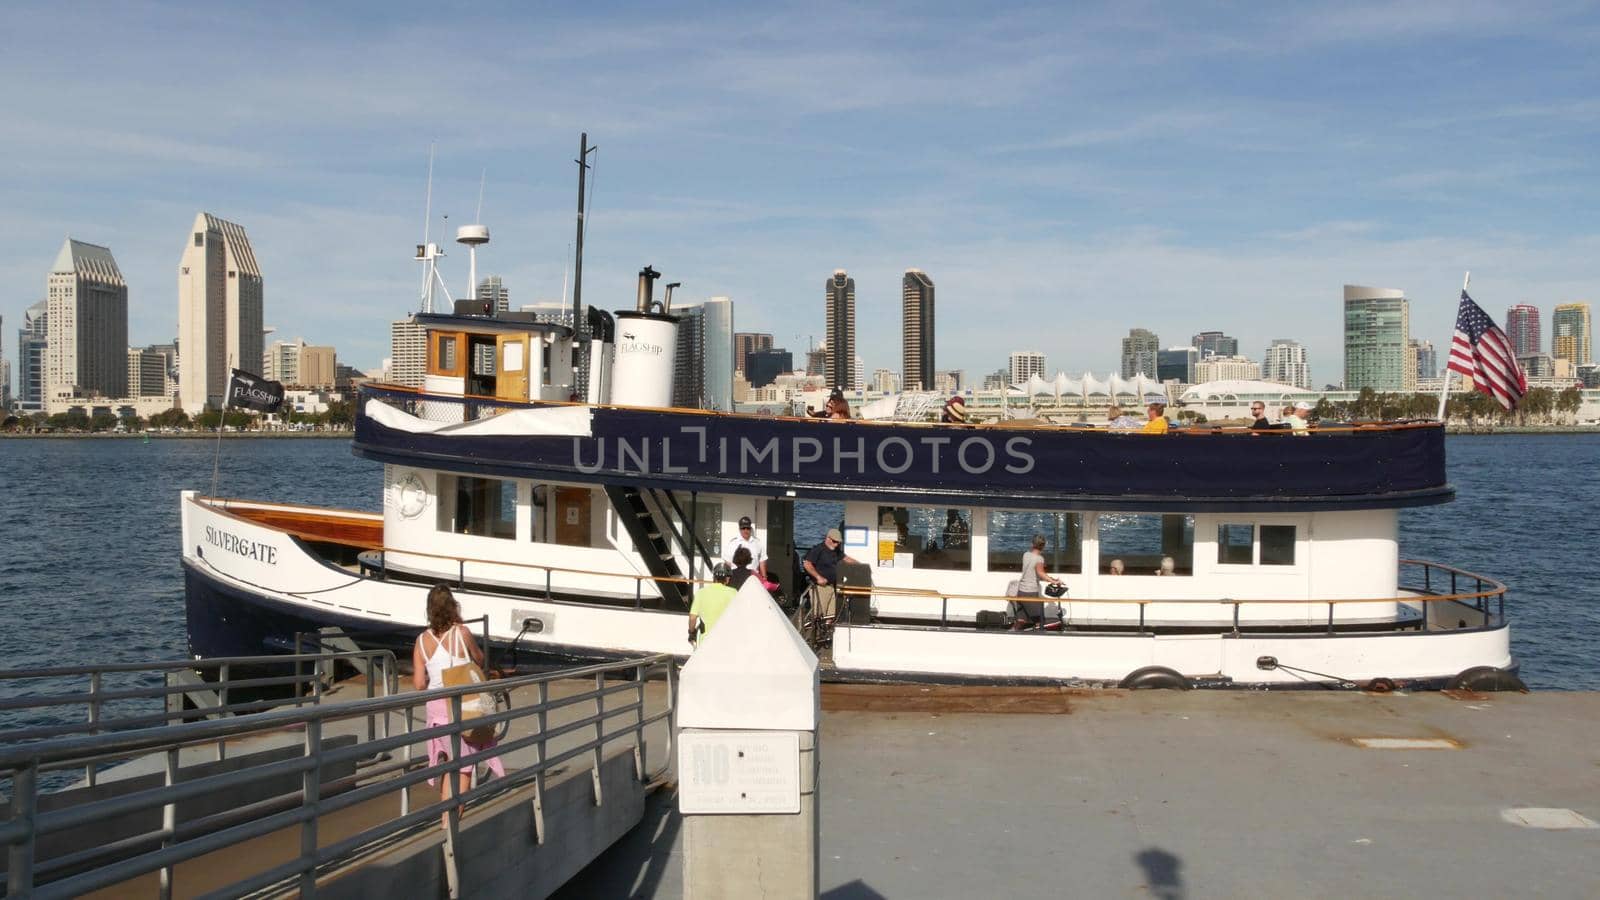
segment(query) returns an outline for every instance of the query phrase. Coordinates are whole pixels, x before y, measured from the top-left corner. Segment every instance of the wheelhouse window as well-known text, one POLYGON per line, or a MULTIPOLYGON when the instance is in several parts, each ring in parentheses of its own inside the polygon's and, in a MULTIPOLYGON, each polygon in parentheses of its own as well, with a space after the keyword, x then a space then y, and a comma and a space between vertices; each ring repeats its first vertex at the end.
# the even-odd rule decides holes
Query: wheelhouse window
POLYGON ((1294 525, 1261 525, 1260 530, 1260 565, 1295 566, 1296 530, 1294 525))
POLYGON ((1098 516, 1099 564, 1101 574, 1112 572, 1113 561, 1120 561, 1125 575, 1152 575, 1167 574, 1187 576, 1193 573, 1194 518, 1190 515, 1105 513, 1098 516))
POLYGON ((918 507, 882 506, 878 508, 879 526, 879 565, 898 565, 909 553, 911 569, 971 570, 971 510, 946 507, 918 507))
POLYGON ((516 485, 514 481, 463 476, 440 475, 438 530, 459 534, 508 539, 514 539, 516 535, 516 485))
POLYGON ((1047 543, 1044 553, 1046 569, 1053 574, 1082 573, 1082 515, 1075 512, 1055 512, 1035 510, 990 510, 987 522, 988 546, 988 572, 1020 572, 1022 555, 1029 549, 1034 535, 1044 535, 1047 543))
POLYGON ((446 333, 434 332, 429 345, 430 351, 429 370, 430 374, 446 376, 461 376, 465 374, 461 353, 462 335, 458 333, 446 333))
POLYGON ((1292 525, 1260 525, 1227 523, 1218 525, 1217 540, 1217 563, 1225 565, 1291 566, 1295 564, 1296 527, 1292 525))
POLYGON ((1226 565, 1252 565, 1254 557, 1254 524, 1219 524, 1217 531, 1217 545, 1218 563, 1226 565))

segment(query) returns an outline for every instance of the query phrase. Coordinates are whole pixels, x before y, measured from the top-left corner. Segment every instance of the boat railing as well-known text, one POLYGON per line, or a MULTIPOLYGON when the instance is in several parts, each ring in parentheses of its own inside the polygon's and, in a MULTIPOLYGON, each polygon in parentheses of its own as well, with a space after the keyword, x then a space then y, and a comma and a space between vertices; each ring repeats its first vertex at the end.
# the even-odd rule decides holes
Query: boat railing
MULTIPOLYGON (((1506 621, 1504 606, 1505 585, 1495 579, 1440 563, 1401 559, 1402 574, 1410 573, 1410 581, 1402 578, 1401 588, 1408 594, 1376 597, 1318 600, 1306 597, 1288 598, 1063 598, 1060 602, 1041 597, 1042 602, 1093 603, 1097 605, 1138 606, 1138 630, 1147 631, 1147 608, 1151 606, 1180 607, 1219 606, 1230 609, 1233 632, 1241 628, 1241 608, 1249 607, 1327 605, 1329 632, 1334 630, 1337 607, 1365 604, 1392 604, 1400 600, 1421 605, 1454 602, 1467 604, 1483 615, 1484 627, 1497 627, 1506 621), (1440 594, 1447 583, 1450 590, 1440 594)), ((711 582, 706 579, 624 572, 611 572, 520 561, 449 556, 420 550, 383 547, 371 551, 379 577, 388 577, 387 554, 435 559, 454 564, 457 585, 464 588, 468 585, 468 565, 533 570, 543 574, 543 598, 554 600, 554 575, 562 574, 633 581, 635 609, 643 608, 643 583, 674 583, 694 588, 711 582)), ((940 627, 948 627, 950 603, 1003 603, 1017 599, 1001 594, 939 591, 927 588, 874 586, 870 587, 843 587, 839 590, 845 597, 867 595, 923 598, 940 605, 940 627)))
MULTIPOLYGON (((826 420, 783 414, 761 414, 674 407, 648 407, 549 400, 521 401, 467 393, 444 393, 403 385, 368 383, 361 386, 361 393, 423 420, 449 422, 471 421, 517 410, 544 407, 573 406, 719 417, 782 419, 818 422, 826 420)), ((1172 425, 1165 434, 1261 437, 1284 437, 1312 435, 1358 435, 1378 432, 1443 427, 1438 420, 1401 420, 1393 421, 1336 423, 1312 425, 1303 433, 1287 429, 1253 430, 1247 425, 1172 425)), ((1037 430, 1111 433, 1131 437, 1145 436, 1140 429, 1108 429, 1103 422, 1059 422, 1005 419, 980 423, 914 422, 857 418, 846 421, 845 425, 979 429, 997 426, 1024 431, 1037 430)), ((829 421, 835 427, 841 422, 829 421)))
MULTIPOLYGON (((0 741, 10 744, 34 742, 79 735, 95 736, 204 718, 252 714, 288 706, 321 705, 334 665, 342 661, 365 669, 364 690, 368 698, 395 694, 398 676, 395 655, 387 650, 351 650, 182 660, 0 670, 0 720, 29 722, 47 719, 47 724, 29 724, 0 732, 0 741), (161 712, 149 711, 159 703, 161 712), (265 674, 293 669, 285 674, 265 674)), ((85 784, 94 786, 103 758, 91 756, 80 759, 85 784)), ((215 747, 216 760, 226 759, 227 745, 219 740, 215 747)), ((367 720, 368 737, 376 734, 377 723, 367 720)), ((45 765, 42 772, 61 767, 45 765)))
MULTIPOLYGON (((1424 605, 1451 602, 1466 604, 1483 616, 1483 628, 1498 627, 1506 623, 1504 602, 1507 587, 1497 580, 1443 564, 1419 560, 1401 559, 1402 573, 1409 567, 1420 572, 1421 585, 1402 579, 1400 588, 1405 594, 1382 597, 1346 598, 1319 600, 1308 598, 1118 598, 1026 597, 1026 602, 1138 606, 1138 632, 1148 631, 1147 610, 1150 606, 1219 607, 1230 611, 1231 624, 1226 630, 1239 635, 1242 625, 1241 610, 1246 607, 1327 605, 1327 633, 1336 631, 1336 611, 1339 607, 1366 604, 1393 604, 1399 601, 1424 605), (1449 591, 1442 593, 1434 588, 1449 582, 1449 591), (1463 589, 1470 581, 1471 589, 1463 589)), ((940 628, 949 627, 950 602, 978 602, 990 604, 1017 601, 1017 596, 940 591, 922 588, 872 586, 840 586, 839 593, 847 599, 880 596, 923 598, 940 603, 940 628)))
POLYGON ((671 655, 660 655, 494 681, 494 690, 534 692, 535 701, 463 721, 462 697, 483 691, 483 685, 450 687, 114 733, 72 736, 19 746, 0 733, 0 778, 10 781, 10 812, 0 828, 0 843, 7 847, 6 896, 73 897, 159 871, 162 897, 171 895, 176 865, 281 831, 299 830, 299 855, 219 889, 218 895, 274 894, 295 889, 313 896, 318 879, 344 868, 370 852, 444 823, 448 883, 459 884, 455 853, 463 812, 514 791, 531 788, 536 842, 547 841, 542 805, 546 779, 576 759, 588 762, 595 806, 603 805, 601 773, 603 751, 631 738, 634 776, 645 784, 662 774, 646 771, 645 728, 665 719, 669 762, 673 755, 676 673, 671 655), (40 772, 79 765, 86 759, 128 759, 155 755, 165 757, 164 776, 159 786, 55 809, 39 809, 40 772), (285 732, 297 734, 298 752, 287 758, 215 774, 179 773, 180 748, 285 732), (42 861, 35 857, 42 840, 113 817, 152 816, 159 810, 159 824, 124 838, 42 861), (399 814, 339 840, 318 839, 319 819, 359 803, 396 802, 399 814), (270 793, 267 800, 180 822, 177 810, 189 800, 231 793, 270 793), (534 755, 530 763, 463 790, 453 772, 522 750, 534 755), (526 723, 529 732, 476 752, 464 752, 465 731, 512 722, 526 723), (353 721, 376 716, 387 724, 381 736, 353 743, 331 740, 353 721), (438 698, 449 701, 452 718, 445 724, 415 729, 419 708, 438 698), (448 796, 412 809, 411 789, 429 779, 443 777, 448 796), (449 741, 453 758, 440 762, 412 758, 413 751, 436 737, 449 741), (665 708, 647 711, 645 686, 651 678, 666 680, 665 708), (593 688, 557 696, 550 688, 557 679, 593 679, 593 688), (284 794, 266 786, 299 775, 300 789, 284 794), (404 732, 391 733, 386 721, 392 716, 404 718, 404 732), (335 773, 363 763, 355 774, 324 779, 325 771, 335 773))

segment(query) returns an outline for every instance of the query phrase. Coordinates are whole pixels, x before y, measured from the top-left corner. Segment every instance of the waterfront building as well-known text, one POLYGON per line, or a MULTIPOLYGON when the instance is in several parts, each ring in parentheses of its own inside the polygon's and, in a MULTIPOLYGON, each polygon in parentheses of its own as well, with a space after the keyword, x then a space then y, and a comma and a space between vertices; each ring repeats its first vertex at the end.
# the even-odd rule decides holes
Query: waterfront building
POLYGON ((1430 341, 1413 338, 1410 342, 1416 361, 1416 371, 1418 381, 1433 379, 1438 377, 1437 355, 1434 347, 1430 341))
POLYGON ((126 350, 128 397, 167 396, 166 389, 168 382, 166 356, 153 347, 137 348, 130 347, 126 350))
POLYGON ((109 249, 69 238, 65 240, 47 278, 48 344, 45 355, 45 404, 48 412, 56 398, 127 396, 127 285, 109 249))
POLYGON ((501 275, 489 275, 480 280, 476 286, 475 295, 476 299, 490 304, 490 308, 494 314, 498 314, 509 311, 509 291, 505 288, 501 275))
POLYGON ((855 386, 850 390, 860 390, 862 385, 864 385, 866 372, 864 362, 860 356, 856 355, 853 360, 853 364, 851 369, 852 377, 851 383, 855 386))
POLYGON ((734 337, 734 354, 735 370, 741 372, 747 372, 750 364, 750 354, 756 351, 773 349, 774 343, 773 334, 765 333, 735 332, 734 337))
POLYGON ((733 407, 732 380, 735 367, 734 348, 734 303, 728 296, 709 297, 702 305, 702 367, 703 397, 708 409, 730 411, 733 407))
POLYGON ((179 352, 177 343, 173 342, 149 345, 144 349, 158 354, 162 357, 164 381, 161 395, 170 398, 176 395, 179 352))
POLYGON ((903 278, 903 376, 901 380, 904 390, 911 391, 931 390, 935 382, 935 287, 930 277, 920 270, 913 268, 905 271, 903 278))
POLYGON ((294 341, 274 341, 264 352, 260 373, 264 379, 279 382, 286 385, 299 383, 299 371, 300 351, 305 344, 302 338, 294 341))
POLYGON ((1201 358, 1208 356, 1238 356, 1238 343, 1236 338, 1227 335, 1219 331, 1205 331, 1193 336, 1191 343, 1193 347, 1199 350, 1201 358))
POLYGON ((1204 383, 1220 381, 1261 381, 1261 366, 1249 357, 1235 356, 1211 356, 1200 359, 1195 366, 1195 383, 1204 383))
POLYGON ((1042 352, 1032 351, 1019 351, 1009 354, 1008 375, 1008 385, 1019 385, 1026 384, 1030 376, 1036 375, 1042 378, 1045 372, 1045 356, 1042 352))
POLYGON ((952 394, 964 391, 967 387, 967 381, 964 370, 943 370, 935 372, 935 382, 933 390, 942 394, 948 393, 952 394))
POLYGON ((853 364, 856 357, 855 282, 844 269, 837 269, 825 283, 825 363, 823 373, 830 386, 846 390, 856 390, 860 385, 853 364))
POLYGON ((336 384, 338 367, 335 348, 331 346, 318 346, 301 344, 297 385, 306 389, 332 389, 336 384))
POLYGON ((1297 341, 1290 339, 1273 339, 1264 356, 1262 367, 1262 379, 1267 382, 1288 385, 1303 389, 1309 389, 1312 385, 1307 352, 1306 348, 1297 341))
POLYGON ((1539 353, 1543 350, 1542 335, 1540 324, 1540 312, 1537 307, 1529 304, 1519 304, 1508 308, 1505 323, 1505 331, 1513 352, 1518 357, 1539 353))
POLYGON ((232 367, 248 369, 264 358, 264 284, 262 274, 244 228, 201 211, 196 217, 179 263, 178 291, 179 307, 179 391, 181 408, 192 415, 209 408, 221 408, 232 367))
POLYGON ((422 387, 426 366, 426 329, 412 319, 408 318, 391 322, 391 354, 388 367, 388 382, 398 385, 412 387, 422 387))
POLYGON ((827 359, 826 350, 822 348, 815 348, 807 351, 805 375, 824 376, 827 369, 827 359))
POLYGON ((985 375, 982 382, 982 391, 1004 391, 1009 385, 1009 373, 1007 369, 999 369, 985 375))
POLYGON ((1160 340, 1156 334, 1144 328, 1131 328, 1127 338, 1122 339, 1121 374, 1123 378, 1132 378, 1141 374, 1152 377, 1157 370, 1160 340))
POLYGON ((1552 314, 1552 338, 1551 355, 1556 358, 1569 360, 1574 366, 1589 364, 1592 360, 1590 304, 1580 302, 1557 305, 1552 314))
POLYGON ((750 353, 744 372, 745 379, 751 388, 762 388, 775 382, 778 376, 793 371, 792 355, 788 350, 779 348, 756 349, 750 353))
POLYGON ((673 405, 682 408, 701 408, 727 411, 733 408, 733 303, 728 297, 714 297, 700 304, 674 307, 671 312, 678 320, 673 392, 673 405))
POLYGON ((670 314, 677 318, 676 341, 672 390, 672 406, 679 408, 702 408, 704 387, 703 344, 703 308, 698 305, 674 305, 670 314))
POLYGON ((1556 376, 1558 363, 1564 364, 1561 368, 1566 369, 1571 367, 1571 363, 1564 359, 1558 360, 1546 353, 1532 353, 1523 355, 1517 357, 1517 361, 1525 376, 1530 379, 1545 378, 1551 378, 1556 376))
POLYGON ((18 348, 15 387, 18 410, 30 412, 43 411, 45 386, 45 358, 48 345, 48 307, 46 301, 40 301, 24 311, 22 326, 18 332, 18 348))
POLYGON ((893 370, 882 368, 874 370, 871 378, 868 382, 868 389, 883 394, 899 393, 900 383, 893 370))
POLYGON ((1197 346, 1169 348, 1158 352, 1155 373, 1155 379, 1164 382, 1171 380, 1187 385, 1195 383, 1196 373, 1195 366, 1199 361, 1203 351, 1197 346))
POLYGON ((1403 290, 1344 285, 1344 387, 1348 390, 1371 388, 1378 392, 1413 392, 1416 386, 1416 366, 1409 334, 1409 302, 1403 290))

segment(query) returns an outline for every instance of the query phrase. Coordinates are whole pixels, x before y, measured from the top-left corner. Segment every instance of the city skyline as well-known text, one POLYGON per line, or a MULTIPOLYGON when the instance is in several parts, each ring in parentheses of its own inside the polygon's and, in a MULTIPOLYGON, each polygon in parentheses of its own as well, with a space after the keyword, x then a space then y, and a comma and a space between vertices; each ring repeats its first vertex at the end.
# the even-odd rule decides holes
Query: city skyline
MULTIPOLYGON (((896 286, 908 264, 934 271, 947 296, 940 329, 964 339, 940 349, 940 365, 982 373, 1000 364, 1013 340, 992 322, 1027 323, 1029 341, 1073 369, 1109 370, 1129 321, 1146 322, 1170 338, 1220 326, 1250 349, 1292 332, 1329 374, 1342 371, 1341 317, 1324 300, 1340 283, 1403 284, 1414 302, 1412 336, 1447 343, 1463 269, 1474 270, 1474 295, 1489 308, 1595 300, 1600 272, 1592 214, 1600 187, 1590 155, 1597 62, 1588 51, 1597 16, 1591 8, 1302 5, 1260 16, 1221 6, 1130 12, 1111 7, 939 11, 907 21, 892 10, 827 7, 837 35, 821 68, 802 27, 815 10, 721 10, 714 16, 670 17, 664 12, 482 10, 468 26, 309 7, 237 10, 225 21, 167 7, 10 5, 16 33, 73 33, 75 52, 102 61, 98 67, 67 67, 45 42, 24 42, 0 61, 0 71, 30 88, 0 126, 14 163, 0 220, 0 315, 10 324, 38 298, 36 278, 65 234, 114 248, 130 288, 130 345, 169 341, 174 332, 170 236, 202 208, 246 225, 273 286, 272 324, 331 343, 365 368, 388 356, 386 324, 415 310, 429 140, 439 137, 431 239, 446 245, 445 278, 454 292, 466 281, 466 255, 448 239, 460 221, 481 220, 497 234, 479 262, 524 298, 558 298, 571 264, 573 160, 579 130, 599 145, 584 264, 585 300, 607 309, 627 308, 639 265, 669 260, 694 297, 738 296, 742 321, 800 354, 822 323, 810 314, 816 275, 844 267, 858 280, 858 346, 894 346, 901 332, 896 286), (409 93, 424 36, 429 54, 452 59, 456 74, 409 93), (706 48, 693 61, 660 67, 682 45, 706 48), (292 77, 265 77, 285 57, 301 60, 292 77), (158 109, 151 96, 183 96, 193 102, 158 109), (1386 62, 1400 57, 1416 63, 1402 75, 1386 62)), ((874 350, 871 367, 896 365, 874 350)))

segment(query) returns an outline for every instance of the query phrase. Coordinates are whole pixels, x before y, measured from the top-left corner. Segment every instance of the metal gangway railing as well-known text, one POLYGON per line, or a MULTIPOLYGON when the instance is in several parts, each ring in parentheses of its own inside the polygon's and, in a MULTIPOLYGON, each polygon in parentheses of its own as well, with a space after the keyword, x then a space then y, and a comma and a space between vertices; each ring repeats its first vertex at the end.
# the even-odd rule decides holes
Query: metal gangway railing
POLYGON ((670 654, 637 659, 503 679, 488 683, 269 709, 226 717, 112 731, 108 721, 74 725, 74 731, 24 743, 0 731, 0 783, 9 786, 10 812, 0 831, 8 863, 4 881, 6 897, 68 898, 158 872, 160 897, 171 897, 177 865, 285 830, 299 830, 298 853, 291 859, 247 875, 214 893, 225 896, 291 890, 314 896, 318 879, 345 870, 401 839, 443 826, 446 876, 453 896, 461 882, 455 854, 463 811, 514 791, 531 788, 537 844, 546 840, 541 800, 549 774, 576 758, 589 762, 595 806, 602 805, 601 769, 604 751, 611 745, 631 740, 634 776, 643 785, 662 773, 646 771, 646 727, 665 720, 670 766, 677 676, 670 654), (164 759, 160 785, 45 812, 39 808, 41 774, 154 755, 164 759), (180 779, 180 750, 287 731, 298 734, 298 752, 257 766, 180 779), (63 856, 39 860, 36 853, 41 840, 107 819, 159 809, 160 826, 63 856), (249 788, 283 776, 299 777, 299 790, 264 801, 179 823, 177 805, 202 797, 249 788), (318 822, 329 814, 393 796, 398 814, 332 842, 318 841, 318 822), (530 689, 536 699, 463 722, 460 716, 462 697, 487 689, 512 695, 530 689), (461 791, 455 772, 522 751, 531 751, 532 761, 461 791), (464 746, 464 733, 487 725, 499 730, 518 721, 532 726, 532 732, 475 752, 464 746), (384 724, 368 740, 337 744, 324 742, 344 724, 374 717, 384 724), (446 797, 413 809, 410 787, 442 776, 446 797), (450 722, 428 728, 417 709, 436 699, 449 701, 450 722), (436 764, 413 751, 436 737, 449 741, 452 759, 436 764), (646 710, 646 684, 653 679, 664 679, 667 697, 661 710, 646 710), (553 682, 592 678, 592 689, 553 697, 553 682), (328 768, 361 765, 354 775, 324 781, 328 768), (593 711, 552 726, 551 714, 583 713, 590 703, 593 711), (391 715, 404 721, 401 730, 388 727, 391 715))
MULTIPOLYGON (((287 706, 319 705, 339 663, 348 664, 363 672, 366 697, 393 695, 397 688, 396 658, 391 651, 355 649, 301 653, 0 670, 0 723, 21 725, 0 731, 0 741, 7 744, 40 741, 72 735, 97 735, 212 717, 256 713, 287 706)), ((87 757, 80 760, 85 784, 93 787, 103 760, 87 757)), ((227 743, 216 742, 216 760, 226 759, 227 743)), ((369 716, 367 734, 372 739, 377 723, 369 716)), ((65 766, 51 766, 42 771, 61 771, 65 766)))

